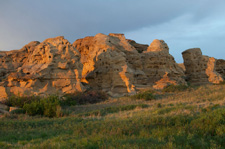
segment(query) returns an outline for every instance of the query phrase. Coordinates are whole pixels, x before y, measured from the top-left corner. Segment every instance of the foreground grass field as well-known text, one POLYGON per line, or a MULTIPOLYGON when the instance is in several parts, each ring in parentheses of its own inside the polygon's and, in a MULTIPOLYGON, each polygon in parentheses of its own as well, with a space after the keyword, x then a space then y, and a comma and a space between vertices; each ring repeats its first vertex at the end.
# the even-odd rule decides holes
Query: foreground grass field
POLYGON ((74 106, 68 107, 64 109, 69 115, 59 118, 49 118, 38 116, 31 117, 23 114, 2 115, 0 119, 0 148, 225 148, 225 85, 208 85, 177 92, 165 93, 156 92, 156 99, 148 101, 144 100, 135 100, 129 97, 125 97, 117 99, 112 99, 96 104, 74 106))

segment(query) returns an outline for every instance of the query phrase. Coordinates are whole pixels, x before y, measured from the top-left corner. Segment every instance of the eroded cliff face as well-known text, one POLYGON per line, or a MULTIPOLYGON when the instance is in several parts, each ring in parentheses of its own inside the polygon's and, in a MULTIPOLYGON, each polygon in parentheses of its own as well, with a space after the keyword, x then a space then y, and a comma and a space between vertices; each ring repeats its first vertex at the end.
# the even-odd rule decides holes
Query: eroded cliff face
POLYGON ((201 49, 199 48, 194 48, 186 50, 182 53, 184 61, 184 65, 185 65, 187 81, 188 81, 193 84, 201 84, 212 83, 217 84, 223 81, 223 77, 220 75, 224 73, 223 72, 221 69, 222 68, 222 64, 215 59, 215 58, 202 55, 201 49), (221 72, 220 73, 216 72, 218 71, 221 70, 221 72))
POLYGON ((149 84, 153 85, 154 88, 158 89, 162 89, 167 86, 171 84, 175 85, 182 84, 186 84, 186 83, 184 79, 184 72, 175 61, 172 55, 169 54, 169 48, 167 44, 162 40, 157 40, 157 39, 153 41, 145 52, 141 54, 144 62, 143 66, 143 70, 147 77, 149 84))
POLYGON ((136 47, 129 43, 132 41, 126 39, 123 34, 112 34, 112 33, 108 35, 98 34, 93 37, 88 37, 81 39, 79 39, 73 43, 74 47, 81 53, 81 61, 83 65, 82 80, 89 84, 91 87, 105 91, 112 95, 117 95, 133 94, 140 88, 152 87, 160 89, 170 84, 184 84, 186 83, 182 77, 184 74, 183 70, 177 65, 173 57, 169 53, 169 49, 167 45, 164 41, 160 40, 154 40, 148 48, 144 45, 142 46, 135 43, 136 47), (141 46, 143 50, 139 50, 141 46))
POLYGON ((217 59, 215 63, 215 68, 216 72, 220 74, 223 78, 224 80, 225 78, 225 60, 221 59, 217 59))
POLYGON ((31 94, 40 95, 68 93, 78 91, 82 91, 83 87, 80 80, 82 71, 82 64, 80 61, 80 54, 64 37, 60 36, 59 37, 46 39, 46 40, 40 43, 38 42, 32 42, 25 46, 21 50, 15 51, 5 52, 1 52, 1 58, 0 56, 1 66, 1 87, 2 97, 13 95, 33 95, 31 94))
POLYGON ((169 54, 169 46, 162 40, 154 40, 149 46, 136 43, 135 41, 126 39, 123 34, 114 34, 112 33, 108 35, 98 34, 95 36, 76 40, 72 45, 62 36, 47 39, 41 43, 36 41, 29 43, 19 50, 4 52, 0 52, 0 99, 13 95, 40 95, 57 94, 72 93, 78 91, 84 91, 85 87, 81 84, 86 84, 91 88, 105 91, 112 96, 121 96, 134 94, 139 90, 149 88, 162 89, 167 86, 172 84, 176 85, 181 84, 186 84, 185 77, 191 84, 218 83, 222 81, 225 75, 225 60, 218 60, 212 57, 203 56, 200 49, 196 48, 187 50, 183 52, 184 64, 185 68, 180 67, 175 61, 172 55, 169 54))
POLYGON ((141 68, 141 62, 139 57, 137 57, 138 53, 135 48, 128 43, 125 38, 123 34, 110 34, 109 36, 102 34, 98 34, 93 37, 88 37, 81 39, 79 39, 73 43, 74 47, 81 53, 81 62, 83 65, 82 77, 82 81, 86 82, 93 88, 105 91, 112 95, 131 93, 135 93, 134 83, 133 68, 129 61, 132 61, 133 56, 133 62, 135 58, 138 59, 140 64, 137 63, 132 65, 140 65, 141 68))

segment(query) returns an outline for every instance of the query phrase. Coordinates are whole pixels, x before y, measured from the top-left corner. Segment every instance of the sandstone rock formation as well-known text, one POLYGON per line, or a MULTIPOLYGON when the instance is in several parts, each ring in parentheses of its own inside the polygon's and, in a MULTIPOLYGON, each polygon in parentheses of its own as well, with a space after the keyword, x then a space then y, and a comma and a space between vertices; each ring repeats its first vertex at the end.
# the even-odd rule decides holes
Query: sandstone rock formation
POLYGON ((142 54, 141 55, 142 59, 144 62, 143 66, 143 70, 147 77, 147 81, 149 85, 154 85, 153 87, 157 89, 161 89, 171 84, 177 85, 178 84, 186 84, 185 80, 183 79, 184 77, 184 72, 178 65, 175 61, 172 55, 169 54, 169 48, 167 44, 162 40, 157 40, 156 38, 150 45, 147 50, 142 54))
POLYGON ((184 74, 183 70, 177 65, 173 57, 169 53, 169 49, 167 45, 164 41, 160 40, 154 40, 152 44, 145 50, 136 51, 138 46, 134 47, 131 43, 131 41, 127 40, 123 34, 111 34, 107 35, 102 34, 98 34, 93 37, 88 37, 81 39, 79 39, 73 43, 74 47, 80 51, 81 55, 81 61, 83 65, 82 79, 92 87, 98 89, 103 90, 113 95, 120 94, 118 95, 130 94, 134 93, 139 88, 144 88, 153 86, 157 81, 158 83, 154 88, 160 89, 170 84, 184 84, 186 83, 182 77, 184 74), (162 79, 161 84, 159 81, 162 79))
POLYGON ((137 43, 133 40, 129 39, 126 40, 139 52, 137 53, 142 53, 147 50, 147 49, 149 45, 145 44, 141 44, 137 43))
MULTIPOLYGON (((72 45, 65 39, 61 36, 54 38, 47 39, 41 43, 36 41, 29 43, 21 49, 7 52, 0 52, 0 100, 11 95, 30 95, 35 94, 35 95, 58 94, 69 93, 86 90, 85 89, 82 84, 86 84, 94 89, 102 90, 113 96, 121 96, 129 94, 135 94, 139 89, 153 87, 157 89, 161 89, 171 84, 186 84, 184 77, 184 71, 175 61, 173 57, 169 53, 169 46, 162 40, 154 40, 149 46, 136 43, 135 41, 126 39, 123 34, 114 34, 112 33, 108 35, 98 34, 93 37, 84 37, 86 38, 76 40, 72 45)), ((208 69, 206 73, 210 76, 211 81, 216 77, 210 73, 214 70, 208 69)), ((214 66, 214 62, 211 58, 209 62, 211 67, 214 66)))
POLYGON ((82 68, 82 64, 80 62, 80 54, 64 37, 60 36, 59 37, 47 39, 41 43, 37 42, 32 42, 25 46, 21 50, 15 51, 5 52, 1 52, 0 62, 1 78, 0 88, 1 98, 12 95, 28 95, 32 94, 41 95, 63 93, 68 93, 76 91, 82 91, 83 89, 82 85, 80 81, 82 68))
MULTIPOLYGON (((132 57, 134 57, 133 60, 139 55, 135 48, 128 43, 125 38, 123 34, 110 34, 109 36, 102 34, 98 34, 94 37, 88 37, 81 39, 79 39, 73 43, 74 47, 80 51, 81 55, 81 61, 83 65, 82 80, 87 82, 90 86, 96 89, 102 90, 114 95, 118 94, 135 93, 133 82, 134 79, 133 74, 134 73, 132 67, 129 67, 128 61, 132 61, 132 57)), ((141 66, 141 62, 138 64, 141 66)))
POLYGON ((178 63, 178 66, 182 68, 184 72, 185 71, 186 71, 185 67, 183 63, 178 63))
POLYGON ((225 60, 221 59, 217 59, 216 61, 215 68, 216 72, 220 74, 223 78, 224 80, 225 78, 225 60))
POLYGON ((26 45, 21 49, 20 50, 4 51, 0 51, 0 81, 6 78, 7 75, 13 72, 16 72, 17 70, 17 68, 21 67, 25 62, 27 60, 29 53, 30 55, 33 51, 36 46, 41 43, 37 41, 33 41, 26 45))
POLYGON ((194 49, 189 49, 185 51, 182 53, 186 70, 186 76, 188 81, 193 84, 199 84, 212 83, 217 84, 223 81, 223 80, 222 76, 218 73, 216 71, 216 60, 215 58, 202 55, 201 49, 197 48, 192 48, 194 49))

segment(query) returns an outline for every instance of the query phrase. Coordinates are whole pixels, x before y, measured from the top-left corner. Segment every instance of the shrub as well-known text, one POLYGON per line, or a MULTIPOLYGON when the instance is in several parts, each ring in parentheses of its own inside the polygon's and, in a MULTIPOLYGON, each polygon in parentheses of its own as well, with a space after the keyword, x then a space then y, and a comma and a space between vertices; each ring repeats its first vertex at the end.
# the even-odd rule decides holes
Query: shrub
POLYGON ((10 96, 9 98, 4 101, 4 104, 8 105, 6 106, 11 106, 23 108, 24 104, 28 104, 34 101, 36 101, 40 100, 40 97, 38 96, 10 96))
POLYGON ((61 109, 60 106, 59 97, 57 96, 50 96, 46 98, 41 100, 43 105, 44 105, 44 115, 50 117, 54 117, 57 115, 55 114, 61 112, 56 110, 60 110, 61 109))
POLYGON ((27 112, 23 109, 19 109, 21 108, 14 110, 9 113, 13 114, 25 114, 27 112))
POLYGON ((75 97, 79 96, 80 93, 78 92, 79 93, 69 94, 64 95, 60 101, 60 105, 63 106, 72 106, 77 105, 77 99, 75 97))
POLYGON ((225 81, 221 81, 221 82, 218 83, 220 84, 213 84, 216 85, 225 85, 225 81))
POLYGON ((65 95, 63 100, 60 101, 60 104, 65 106, 69 106, 79 104, 85 104, 89 103, 92 104, 107 100, 108 98, 107 94, 105 92, 101 91, 89 90, 91 91, 83 92, 77 92, 73 94, 69 94, 65 95))
POLYGON ((37 115, 43 115, 44 108, 42 104, 40 103, 40 99, 39 101, 32 101, 34 102, 27 104, 29 103, 24 104, 23 108, 26 112, 27 114, 32 116, 37 115))
POLYGON ((170 85, 166 87, 161 91, 166 92, 175 92, 184 91, 188 89, 188 86, 186 85, 181 85, 183 84, 179 85, 170 85))
POLYGON ((155 97, 151 91, 144 91, 146 92, 139 93, 135 95, 132 96, 133 99, 139 99, 150 100, 155 99, 155 97))
POLYGON ((161 102, 160 104, 159 102, 157 105, 157 108, 161 108, 162 106, 161 102))
POLYGON ((45 98, 39 100, 33 101, 34 102, 24 104, 23 108, 26 112, 27 114, 32 116, 37 115, 43 115, 49 117, 59 117, 61 113, 60 101, 58 96, 57 96, 52 95, 45 98))

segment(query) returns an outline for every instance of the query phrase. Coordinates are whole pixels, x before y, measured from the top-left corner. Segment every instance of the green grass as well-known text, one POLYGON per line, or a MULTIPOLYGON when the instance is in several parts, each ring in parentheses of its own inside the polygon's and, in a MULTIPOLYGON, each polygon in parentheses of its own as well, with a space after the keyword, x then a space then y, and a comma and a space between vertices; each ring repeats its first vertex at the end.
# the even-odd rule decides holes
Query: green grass
POLYGON ((136 108, 146 108, 149 106, 145 104, 140 104, 138 105, 129 105, 121 106, 113 107, 109 107, 104 109, 92 111, 91 112, 87 112, 79 114, 78 115, 79 117, 86 116, 104 116, 108 114, 120 112, 125 111, 134 110, 136 108))
POLYGON ((0 148, 167 148, 225 148, 225 85, 217 86, 212 85, 210 86, 204 86, 200 87, 195 90, 187 90, 180 92, 176 92, 173 94, 167 94, 162 98, 155 99, 150 101, 136 99, 136 100, 128 98, 112 99, 99 103, 90 105, 77 105, 73 107, 67 107, 70 111, 68 116, 57 118, 50 118, 39 116, 32 117, 24 114, 4 115, 0 119, 0 148), (84 109, 82 112, 75 111, 80 108, 84 109))
POLYGON ((149 90, 150 91, 146 91, 138 93, 135 95, 131 96, 131 98, 136 99, 143 99, 147 101, 152 100, 156 98, 154 94, 153 95, 153 91, 149 90))
POLYGON ((170 85, 166 87, 163 89, 163 92, 175 92, 184 91, 190 88, 186 85, 170 85))

